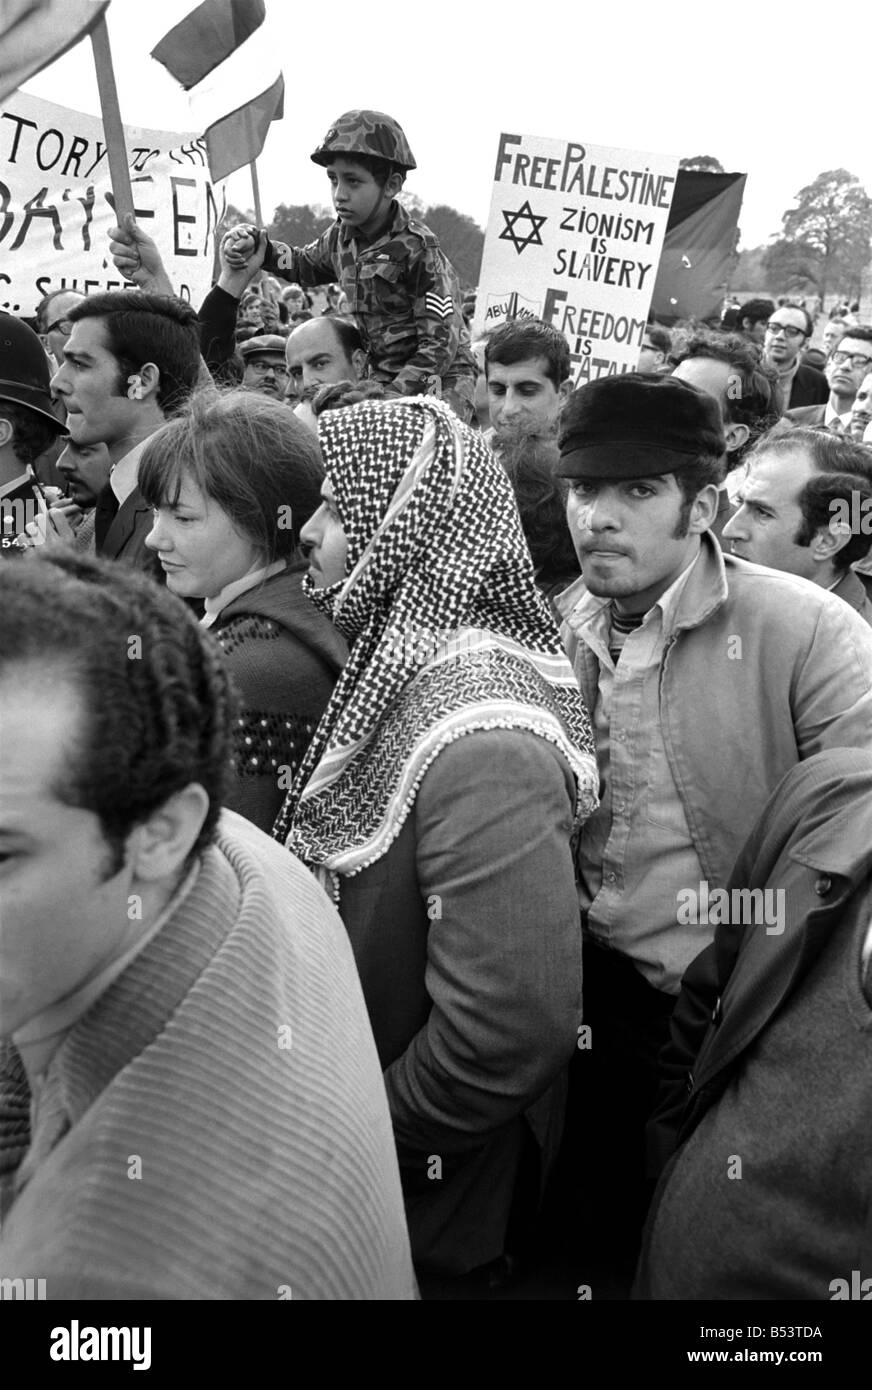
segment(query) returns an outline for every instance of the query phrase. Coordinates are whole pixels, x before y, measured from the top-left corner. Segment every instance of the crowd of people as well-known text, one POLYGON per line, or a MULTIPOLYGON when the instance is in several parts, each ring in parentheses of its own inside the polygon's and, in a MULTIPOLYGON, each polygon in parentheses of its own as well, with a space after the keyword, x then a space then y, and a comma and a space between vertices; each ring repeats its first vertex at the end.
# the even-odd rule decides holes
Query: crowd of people
POLYGON ((113 230, 109 252, 132 288, 87 296, 57 289, 38 305, 34 324, 0 314, 0 838, 0 1277, 45 1279, 49 1299, 471 1299, 544 1296, 658 1299, 830 1299, 835 1284, 871 1267, 872 1087, 872 326, 836 318, 825 329, 823 371, 808 358, 814 325, 805 306, 750 300, 721 328, 646 326, 637 368, 574 388, 567 340, 539 318, 513 318, 471 345, 467 302, 437 239, 396 199, 414 159, 400 125, 380 112, 342 114, 311 156, 329 177, 337 219, 310 247, 288 248, 246 223, 220 237, 217 281, 198 310, 176 298, 154 241, 130 218, 113 230))

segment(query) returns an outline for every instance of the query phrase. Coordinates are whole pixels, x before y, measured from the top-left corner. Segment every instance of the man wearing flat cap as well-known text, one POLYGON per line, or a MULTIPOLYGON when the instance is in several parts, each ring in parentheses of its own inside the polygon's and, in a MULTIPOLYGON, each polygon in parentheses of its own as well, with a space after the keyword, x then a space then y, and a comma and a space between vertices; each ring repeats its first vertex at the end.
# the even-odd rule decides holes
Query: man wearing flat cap
POLYGON ((595 1151, 585 1179, 609 1220, 611 1244, 631 1260, 645 1203, 643 1126, 656 1098, 657 1061, 683 973, 712 939, 719 915, 707 912, 712 893, 725 886, 745 837, 774 789, 793 765, 827 748, 872 746, 872 632, 853 610, 816 584, 723 554, 710 531, 717 510, 725 444, 716 398, 676 378, 627 374, 590 383, 569 396, 561 418, 559 471, 570 484, 566 514, 583 576, 557 600, 565 643, 594 722, 602 782, 600 807, 583 827, 577 858, 585 946, 584 1019, 591 1029, 590 1049, 578 1055, 586 1156, 595 1151))
POLYGON ((285 353, 286 339, 276 334, 261 334, 242 342, 237 347, 244 364, 244 373, 241 384, 243 389, 257 391, 280 401, 285 399, 288 376, 285 353))

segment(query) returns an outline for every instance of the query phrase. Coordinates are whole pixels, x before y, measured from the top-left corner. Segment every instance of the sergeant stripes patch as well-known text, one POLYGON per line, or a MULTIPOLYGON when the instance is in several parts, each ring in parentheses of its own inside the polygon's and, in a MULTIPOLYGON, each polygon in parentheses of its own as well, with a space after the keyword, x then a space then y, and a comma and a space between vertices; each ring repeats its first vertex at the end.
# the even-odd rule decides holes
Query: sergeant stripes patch
POLYGON ((425 297, 425 306, 426 310, 442 318, 448 318, 453 314, 454 310, 453 299, 449 296, 440 296, 432 292, 428 292, 425 297))

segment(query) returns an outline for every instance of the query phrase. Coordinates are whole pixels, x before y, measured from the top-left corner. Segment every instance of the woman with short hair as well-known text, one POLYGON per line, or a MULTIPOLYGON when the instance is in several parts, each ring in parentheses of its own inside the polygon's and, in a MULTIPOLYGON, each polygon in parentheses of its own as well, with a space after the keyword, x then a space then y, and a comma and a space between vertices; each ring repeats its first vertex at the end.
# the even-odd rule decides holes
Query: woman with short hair
POLYGON ((222 648, 241 704, 236 724, 233 789, 226 804, 268 832, 325 707, 345 656, 346 646, 333 627, 302 595, 305 566, 298 549, 300 529, 317 506, 323 470, 317 441, 285 405, 254 392, 218 393, 208 390, 193 397, 186 411, 149 438, 140 461, 139 486, 147 502, 155 508, 155 524, 145 543, 157 553, 170 590, 181 597, 205 599, 203 624, 212 628, 222 648))

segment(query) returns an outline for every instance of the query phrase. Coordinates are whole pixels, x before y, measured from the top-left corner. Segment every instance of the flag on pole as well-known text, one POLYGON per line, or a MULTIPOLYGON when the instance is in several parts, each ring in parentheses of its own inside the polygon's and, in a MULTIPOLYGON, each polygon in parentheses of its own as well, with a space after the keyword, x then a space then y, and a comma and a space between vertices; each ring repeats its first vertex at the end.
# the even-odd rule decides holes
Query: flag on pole
POLYGON ((720 174, 679 169, 651 302, 651 316, 668 325, 692 317, 703 320, 719 316, 724 293, 736 260, 737 229, 747 175, 738 173, 720 174))
POLYGON ((193 124, 205 134, 212 180, 217 182, 257 158, 262 149, 271 122, 283 116, 284 83, 282 73, 265 27, 265 0, 204 0, 160 40, 150 56, 161 62, 190 95, 193 124))
POLYGON ((90 33, 108 7, 109 0, 0 0, 0 101, 59 57, 90 33))

